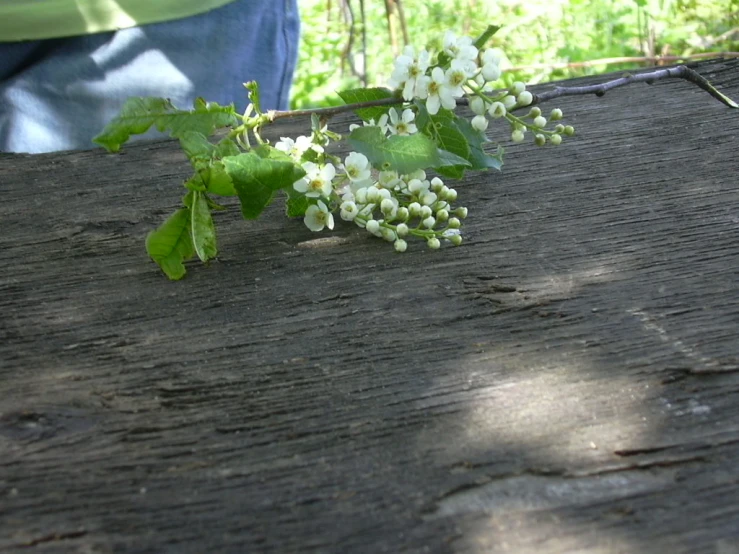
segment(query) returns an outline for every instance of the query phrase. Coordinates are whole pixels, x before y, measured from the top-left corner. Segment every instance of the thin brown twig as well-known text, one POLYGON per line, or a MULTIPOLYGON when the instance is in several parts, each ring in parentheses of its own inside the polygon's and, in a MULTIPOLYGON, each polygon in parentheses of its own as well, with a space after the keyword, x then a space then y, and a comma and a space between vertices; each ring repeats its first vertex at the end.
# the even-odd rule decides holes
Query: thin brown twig
MULTIPOLYGON (((651 84, 657 81, 669 78, 680 78, 688 81, 705 91, 718 101, 731 108, 739 108, 739 105, 716 89, 701 75, 686 66, 681 65, 674 67, 636 74, 627 74, 623 77, 602 83, 593 85, 566 87, 556 86, 552 89, 538 94, 533 94, 533 102, 526 107, 546 102, 559 97, 595 94, 600 97, 610 90, 623 86, 635 83, 644 83, 651 84)), ((315 114, 325 119, 332 117, 337 114, 358 109, 371 107, 396 105, 406 103, 402 98, 394 97, 370 101, 325 108, 321 108, 287 111, 274 111, 269 113, 272 120, 308 116, 315 114)), ((465 98, 457 100, 457 105, 468 105, 468 100, 465 98)))
POLYGON ((672 63, 687 60, 696 60, 714 58, 732 58, 739 57, 739 52, 728 52, 708 52, 679 56, 675 55, 667 56, 616 57, 591 60, 579 62, 568 62, 545 64, 536 64, 507 68, 506 71, 525 71, 545 69, 570 69, 626 63, 653 63, 668 62, 672 63))

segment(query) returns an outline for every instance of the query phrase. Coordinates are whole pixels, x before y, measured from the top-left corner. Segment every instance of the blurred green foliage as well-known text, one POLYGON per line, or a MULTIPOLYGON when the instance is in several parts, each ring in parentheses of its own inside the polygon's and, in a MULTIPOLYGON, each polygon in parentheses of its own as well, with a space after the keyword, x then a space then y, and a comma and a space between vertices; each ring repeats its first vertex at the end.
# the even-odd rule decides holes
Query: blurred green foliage
MULTIPOLYGON (((477 37, 490 23, 503 26, 489 44, 504 51, 504 84, 520 79, 530 83, 642 67, 647 63, 598 64, 582 67, 555 67, 551 65, 623 57, 684 56, 706 52, 739 51, 739 0, 400 0, 410 43, 417 47, 434 45, 446 30, 477 37), (541 66, 510 72, 505 68, 541 66)), ((384 86, 393 68, 393 60, 403 47, 403 31, 395 0, 300 0, 302 31, 299 62, 292 93, 292 108, 325 106, 341 103, 335 91, 362 86, 384 86), (388 18, 387 5, 396 7, 388 18)))

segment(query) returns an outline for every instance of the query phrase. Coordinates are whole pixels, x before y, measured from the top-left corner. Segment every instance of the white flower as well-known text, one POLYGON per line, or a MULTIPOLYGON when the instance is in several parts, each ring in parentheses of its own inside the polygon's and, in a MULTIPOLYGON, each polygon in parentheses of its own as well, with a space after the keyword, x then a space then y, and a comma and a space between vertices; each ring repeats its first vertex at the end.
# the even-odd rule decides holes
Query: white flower
POLYGON ((484 115, 486 108, 484 100, 480 96, 475 96, 470 100, 469 105, 471 111, 477 115, 484 115))
POLYGON ((306 171, 306 175, 300 180, 294 183, 293 187, 298 192, 304 193, 308 197, 318 197, 322 196, 327 197, 332 193, 332 179, 336 176, 335 167, 330 163, 326 164, 322 167, 312 162, 306 162, 302 164, 302 168, 306 171))
POLYGON ((415 195, 420 196, 429 190, 429 182, 425 180, 423 182, 419 179, 411 179, 408 183, 408 189, 410 193, 415 195))
MULTIPOLYGON (((471 78, 473 73, 470 72, 468 67, 462 62, 458 60, 452 60, 450 68, 446 71, 445 75, 449 87, 455 97, 460 97, 464 95, 464 91, 461 86, 470 78, 471 78)), ((473 72, 477 69, 474 67, 473 72)))
POLYGON ((376 236, 381 236, 380 228, 380 224, 377 220, 371 219, 366 222, 366 227, 367 231, 376 236))
POLYGON ((470 37, 464 36, 457 38, 455 34, 448 30, 445 34, 443 41, 443 51, 452 58, 461 61, 472 61, 477 57, 478 51, 470 37))
POLYGON ((494 102, 488 107, 488 112, 491 117, 495 119, 505 116, 507 112, 506 107, 503 103, 499 102, 494 102))
POLYGON ((369 161, 365 155, 356 152, 352 152, 345 158, 344 165, 344 169, 351 182, 362 182, 370 178, 371 173, 369 161))
POLYGON ((295 140, 288 137, 283 137, 275 144, 275 148, 286 153, 294 159, 299 161, 303 154, 310 149, 318 153, 322 153, 324 150, 322 146, 313 143, 310 137, 304 136, 300 136, 295 140))
POLYGON ((528 106, 533 100, 533 96, 531 92, 524 90, 517 97, 517 104, 520 106, 528 106))
POLYGON ((400 253, 405 252, 407 249, 407 243, 405 240, 398 238, 400 239, 395 240, 394 245, 395 250, 400 253))
POLYGON ((380 171, 378 178, 378 186, 382 188, 391 189, 395 189, 396 187, 404 184, 402 180, 399 177, 397 171, 391 170, 385 171, 380 171))
POLYGON ((304 218, 305 225, 312 231, 317 232, 323 230, 325 226, 333 230, 334 224, 334 220, 333 215, 329 212, 327 207, 320 199, 316 205, 312 205, 307 208, 304 218))
POLYGON ((405 109, 400 117, 395 109, 396 108, 390 108, 389 113, 390 122, 389 129, 392 134, 403 135, 408 135, 416 133, 418 131, 417 126, 413 122, 415 118, 414 112, 410 109, 405 109))
POLYGON ((517 101, 515 96, 511 95, 507 95, 503 98, 502 102, 505 108, 509 110, 510 109, 516 105, 517 101))
POLYGON ((490 82, 498 80, 501 76, 500 63, 502 56, 502 54, 499 49, 487 49, 483 52, 481 57, 482 67, 482 75, 485 80, 490 82))
POLYGON ((488 126, 488 122, 487 118, 483 115, 477 115, 471 120, 471 124, 473 128, 481 132, 486 130, 488 126))
POLYGON ((388 82, 393 89, 403 87, 402 97, 410 102, 415 96, 419 96, 419 80, 425 73, 429 66, 430 60, 430 55, 424 48, 420 51, 418 57, 415 56, 415 52, 413 47, 409 45, 404 48, 403 54, 398 57, 395 61, 395 67, 388 82))
POLYGON ((495 48, 488 48, 482 53, 481 58, 483 65, 490 64, 500 65, 502 57, 502 53, 499 49, 495 48))
POLYGON ((496 81, 501 77, 501 72, 500 68, 497 64, 489 63, 482 66, 482 75, 485 80, 489 82, 496 81))
POLYGON ((398 200, 394 198, 386 198, 381 201, 380 205, 380 209, 388 221, 392 221, 396 217, 398 209, 398 200))
MULTIPOLYGON (((363 122, 363 126, 374 126, 379 127, 382 133, 386 135, 388 130, 387 122, 388 118, 387 114, 382 114, 376 123, 374 119, 371 119, 363 122)), ((360 125, 356 124, 350 124, 349 129, 350 132, 355 129, 360 128, 360 125)))
POLYGON ((426 192, 421 198, 421 203, 425 206, 430 206, 434 204, 437 200, 438 199, 437 195, 433 192, 426 192))
POLYGON ((422 99, 426 99, 426 107, 430 115, 436 115, 442 106, 446 109, 453 110, 456 106, 456 102, 444 74, 443 70, 439 67, 434 67, 431 77, 423 77, 424 89, 419 96, 422 99))
POLYGON ((358 213, 358 209, 354 201, 344 201, 340 206, 340 216, 343 220, 347 221, 351 221, 355 218, 358 213))

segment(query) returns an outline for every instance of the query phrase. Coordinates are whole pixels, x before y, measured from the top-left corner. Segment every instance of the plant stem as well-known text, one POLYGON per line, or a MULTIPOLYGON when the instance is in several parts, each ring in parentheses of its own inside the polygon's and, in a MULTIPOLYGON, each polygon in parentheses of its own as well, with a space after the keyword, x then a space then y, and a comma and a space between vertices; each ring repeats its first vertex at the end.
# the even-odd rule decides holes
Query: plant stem
MULTIPOLYGON (((701 75, 684 65, 636 74, 627 74, 623 77, 602 83, 593 85, 569 87, 556 86, 551 90, 533 95, 533 102, 527 106, 516 108, 521 109, 526 108, 561 97, 594 94, 599 97, 604 95, 608 90, 635 83, 644 83, 651 84, 657 81, 669 78, 679 78, 684 79, 694 84, 728 107, 739 108, 738 104, 717 90, 701 75)), ((269 111, 268 116, 271 121, 279 119, 300 117, 315 114, 327 119, 341 113, 363 108, 381 106, 390 106, 407 103, 401 98, 394 97, 333 107, 280 111, 269 111)), ((457 105, 468 105, 468 98, 457 99, 457 105)))

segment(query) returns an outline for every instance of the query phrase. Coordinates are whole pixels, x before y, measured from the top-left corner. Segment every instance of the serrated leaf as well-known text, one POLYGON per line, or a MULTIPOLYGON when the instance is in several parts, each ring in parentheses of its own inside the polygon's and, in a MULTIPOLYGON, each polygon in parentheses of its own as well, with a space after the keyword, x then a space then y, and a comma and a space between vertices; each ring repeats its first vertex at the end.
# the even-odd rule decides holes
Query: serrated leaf
POLYGON ((189 130, 208 136, 217 128, 237 124, 238 120, 233 104, 226 106, 196 100, 194 110, 179 110, 167 99, 151 97, 134 97, 128 99, 118 115, 92 141, 104 147, 109 151, 116 152, 132 135, 146 133, 153 125, 160 131, 169 131, 171 136, 179 137, 189 130))
POLYGON ((287 194, 286 203, 286 215, 289 217, 300 217, 304 216, 306 211, 310 204, 308 199, 304 194, 296 192, 292 186, 285 189, 287 194))
POLYGON ((204 194, 197 191, 194 195, 191 210, 191 224, 192 240, 195 251, 201 261, 205 262, 213 258, 217 255, 217 251, 215 230, 209 206, 204 194))
POLYGON ((211 160, 215 153, 216 147, 208 141, 207 137, 201 133, 193 131, 185 131, 179 138, 180 144, 188 159, 196 169, 200 169, 209 165, 211 160))
POLYGON ((262 144, 252 149, 252 152, 256 153, 260 158, 287 162, 294 163, 293 159, 287 153, 272 146, 266 144, 262 144))
MULTIPOLYGON (((379 100, 393 97, 393 92, 387 88, 379 88, 353 89, 342 91, 337 93, 346 104, 351 104, 379 100)), ((390 106, 377 106, 375 107, 360 108, 355 110, 356 115, 363 120, 368 122, 372 120, 378 121, 382 115, 388 113, 390 106)))
POLYGON ((478 50, 482 50, 492 36, 502 27, 493 25, 489 25, 484 32, 475 40, 473 44, 478 50))
POLYGON ((418 169, 423 169, 439 165, 440 161, 438 150, 434 142, 422 134, 404 136, 394 135, 387 139, 378 127, 361 127, 353 130, 348 139, 349 143, 354 150, 365 155, 375 168, 382 170, 395 169, 401 174, 406 174, 418 169))
POLYGON ((222 162, 231 178, 241 203, 242 216, 246 219, 256 219, 271 201, 275 192, 280 189, 289 187, 306 174, 304 170, 292 162, 262 158, 253 152, 223 158, 222 162))
POLYGON ((441 124, 435 128, 435 134, 432 136, 440 149, 455 155, 466 161, 470 154, 470 147, 465 137, 457 127, 454 121, 450 121, 441 124))
POLYGON ((237 193, 231 178, 225 168, 223 163, 219 161, 215 161, 208 169, 207 175, 204 178, 208 192, 222 196, 236 196, 237 193))
POLYGON ((149 255, 171 280, 180 280, 186 273, 183 262, 193 257, 195 253, 190 231, 191 221, 190 209, 181 208, 173 214, 157 229, 149 233, 146 240, 146 250, 149 255))
POLYGON ((470 169, 477 170, 496 169, 500 170, 503 164, 503 149, 499 146, 495 155, 492 155, 485 152, 482 145, 490 142, 485 133, 477 130, 472 127, 470 122, 465 119, 461 118, 457 121, 458 128, 466 139, 470 149, 470 154, 468 159, 472 165, 470 169))
POLYGON ((433 169, 440 174, 450 178, 459 179, 463 177, 465 169, 467 169, 472 165, 465 159, 460 157, 455 154, 439 149, 440 164, 436 166, 433 169))
POLYGON ((241 151, 235 141, 231 139, 226 137, 219 142, 215 146, 215 154, 218 158, 222 158, 228 156, 233 156, 238 155, 241 151))

